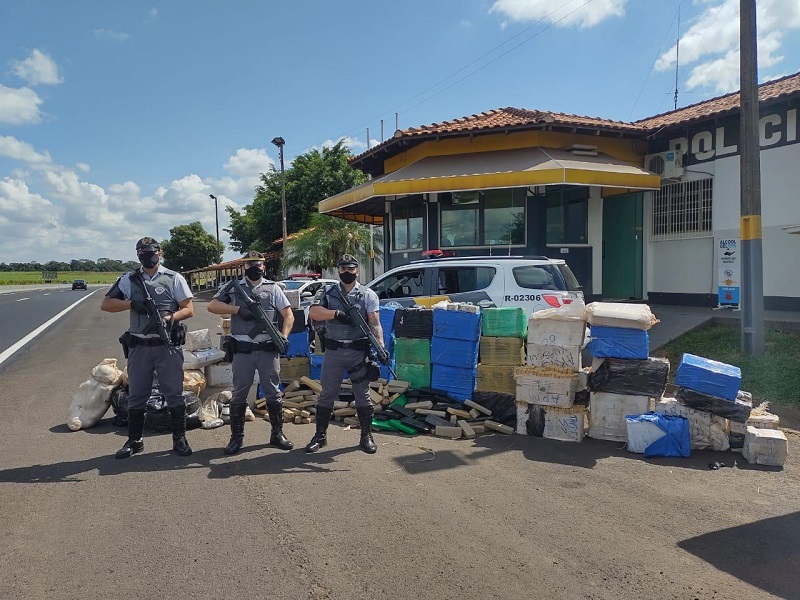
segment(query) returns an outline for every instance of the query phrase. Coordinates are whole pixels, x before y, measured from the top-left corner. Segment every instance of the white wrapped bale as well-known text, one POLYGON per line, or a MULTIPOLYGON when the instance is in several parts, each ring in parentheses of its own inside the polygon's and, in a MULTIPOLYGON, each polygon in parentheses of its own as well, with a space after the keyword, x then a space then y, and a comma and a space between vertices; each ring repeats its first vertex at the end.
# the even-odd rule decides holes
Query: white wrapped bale
POLYGON ((576 442, 581 442, 585 432, 586 410, 585 406, 574 406, 570 408, 562 408, 551 406, 546 406, 517 402, 517 423, 516 434, 528 435, 561 441, 576 442))
POLYGON ((788 455, 788 441, 785 435, 781 430, 767 429, 759 429, 748 425, 746 433, 743 450, 743 457, 751 464, 783 467, 788 455))
POLYGON ((590 423, 588 435, 592 438, 618 442, 627 442, 627 427, 625 415, 640 414, 650 411, 651 399, 646 396, 639 396, 625 395, 601 392, 591 392, 590 397, 590 423))
POLYGON ((727 420, 707 412, 685 406, 673 398, 665 397, 656 402, 655 411, 668 416, 680 416, 688 419, 690 432, 690 445, 692 449, 710 449, 718 451, 726 451, 730 449, 727 431, 727 420))
POLYGON ((203 367, 220 362, 226 356, 224 351, 212 348, 208 348, 200 350, 190 351, 184 348, 183 353, 183 370, 189 370, 202 369, 203 367))
POLYGON ((593 302, 586 306, 585 314, 587 322, 592 325, 643 330, 648 330, 659 321, 653 314, 648 306, 644 304, 593 302))
POLYGON ((569 369, 551 367, 545 368, 524 366, 526 367, 514 367, 514 375, 516 383, 516 400, 520 402, 569 408, 574 404, 575 393, 577 388, 578 376, 569 369))
POLYGON ((73 397, 69 409, 69 415, 66 423, 70 430, 75 431, 92 427, 100 421, 110 406, 111 393, 116 386, 102 383, 94 379, 88 379, 82 383, 78 391, 73 397))
POLYGON ((208 349, 212 347, 212 341, 209 330, 208 328, 187 332, 183 348, 185 351, 194 352, 208 349))
POLYGON ((115 386, 119 385, 122 380, 123 373, 117 366, 117 358, 107 358, 92 369, 92 377, 97 381, 103 384, 115 386))

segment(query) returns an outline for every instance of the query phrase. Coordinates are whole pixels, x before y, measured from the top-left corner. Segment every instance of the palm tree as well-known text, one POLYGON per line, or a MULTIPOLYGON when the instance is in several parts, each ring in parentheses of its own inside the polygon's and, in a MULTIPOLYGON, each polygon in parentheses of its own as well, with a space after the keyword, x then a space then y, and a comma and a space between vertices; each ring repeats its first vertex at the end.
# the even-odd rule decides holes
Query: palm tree
MULTIPOLYGON (((314 213, 311 217, 309 227, 292 235, 286 249, 285 261, 288 266, 308 268, 320 273, 327 268, 333 268, 341 254, 351 254, 357 258, 360 264, 368 264, 370 259, 370 226, 330 216, 314 213)), ((374 249, 376 257, 382 256, 383 232, 377 227, 374 231, 374 249)))

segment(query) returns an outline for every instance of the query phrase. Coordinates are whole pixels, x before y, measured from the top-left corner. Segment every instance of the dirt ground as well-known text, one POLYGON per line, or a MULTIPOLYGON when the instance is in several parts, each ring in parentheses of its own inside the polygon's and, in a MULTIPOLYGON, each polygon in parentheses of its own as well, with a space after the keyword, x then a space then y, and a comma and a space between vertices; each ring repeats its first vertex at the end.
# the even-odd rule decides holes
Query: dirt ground
MULTIPOLYGON (((244 450, 235 457, 222 456, 228 429, 188 432, 195 453, 186 459, 172 455, 170 435, 146 436, 144 454, 122 462, 112 457, 124 440, 124 432, 111 425, 111 413, 95 428, 71 433, 64 424, 70 399, 95 364, 107 356, 122 357, 116 339, 125 327, 124 316, 99 312, 100 297, 92 297, 25 349, 0 372, 4 417, 0 422, 0 598, 259 598, 362 599, 563 598, 631 600, 646 598, 800 598, 800 435, 790 431, 790 460, 784 469, 750 466, 739 454, 698 451, 689 459, 643 459, 614 443, 586 439, 578 445, 515 435, 487 434, 473 441, 377 434, 378 454, 369 457, 356 449, 359 433, 332 425, 329 447, 311 456, 301 450, 313 433, 313 425, 287 425, 286 432, 298 448, 288 453, 265 446, 270 428, 263 420, 247 424, 244 450), (727 467, 710 471, 711 461, 724 461, 727 467)), ((200 299, 190 329, 217 325, 200 299)))

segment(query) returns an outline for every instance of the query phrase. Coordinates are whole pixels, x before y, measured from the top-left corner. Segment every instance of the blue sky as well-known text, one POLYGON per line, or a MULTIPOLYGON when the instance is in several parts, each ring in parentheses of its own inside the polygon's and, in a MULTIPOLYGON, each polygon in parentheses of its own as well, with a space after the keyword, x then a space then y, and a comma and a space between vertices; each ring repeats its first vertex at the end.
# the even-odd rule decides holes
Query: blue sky
MULTIPOLYGON (((555 111, 631 121, 673 109, 678 8, 680 13, 679 107, 738 89, 738 0, 322 0, 206 2, 202 0, 140 1, 32 0, 0 4, 0 262, 111 258, 134 259, 134 240, 144 235, 166 238, 171 227, 198 220, 214 234, 214 205, 208 194, 218 196, 221 231, 229 223, 223 207, 249 205, 260 174, 278 161, 277 149, 269 143, 277 135, 286 139, 286 159, 345 137, 356 154, 366 149, 368 127, 372 146, 380 141, 380 119, 387 139, 395 130, 395 112, 403 129, 507 106, 555 111)), ((763 81, 800 71, 800 0, 759 0, 759 78, 763 81)))

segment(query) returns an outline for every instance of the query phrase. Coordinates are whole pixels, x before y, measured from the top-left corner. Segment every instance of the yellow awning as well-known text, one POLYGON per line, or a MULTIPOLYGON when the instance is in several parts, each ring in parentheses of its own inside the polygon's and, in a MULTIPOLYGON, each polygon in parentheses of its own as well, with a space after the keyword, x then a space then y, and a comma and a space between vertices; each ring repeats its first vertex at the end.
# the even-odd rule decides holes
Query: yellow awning
MULTIPOLYGON (((638 167, 601 153, 596 156, 579 156, 565 150, 535 147, 479 153, 427 157, 400 169, 328 198, 319 203, 319 212, 349 218, 360 213, 370 200, 378 197, 424 193, 477 190, 500 188, 566 184, 647 190, 660 189, 660 177, 638 167)), ((377 202, 370 203, 369 218, 375 217, 377 202)))

